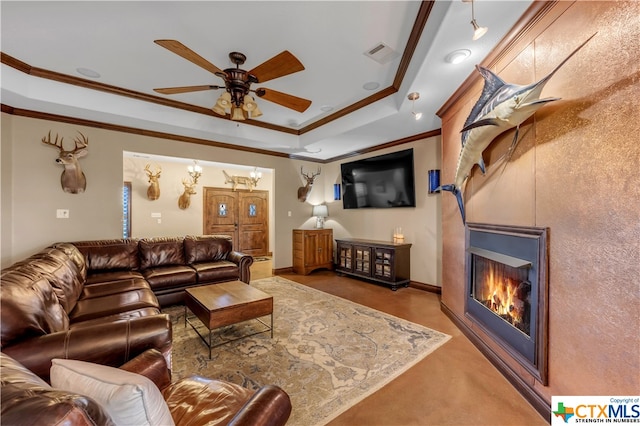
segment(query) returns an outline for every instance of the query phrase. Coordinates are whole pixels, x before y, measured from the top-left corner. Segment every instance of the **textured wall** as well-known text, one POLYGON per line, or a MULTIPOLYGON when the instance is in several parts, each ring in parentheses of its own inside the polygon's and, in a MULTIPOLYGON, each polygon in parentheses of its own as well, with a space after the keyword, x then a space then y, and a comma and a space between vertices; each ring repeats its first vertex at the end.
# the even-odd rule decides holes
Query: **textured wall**
MULTIPOLYGON (((594 33, 599 33, 553 77, 542 93, 542 97, 562 97, 560 101, 545 106, 521 128, 521 142, 508 162, 503 157, 513 137, 513 130, 498 137, 484 154, 488 172, 483 177, 476 166, 466 185, 467 221, 546 227, 550 228, 549 316, 549 386, 538 384, 511 359, 506 362, 547 401, 553 395, 605 395, 638 394, 640 387, 640 178, 640 6, 640 2, 559 2, 525 32, 510 50, 505 52, 493 69, 509 83, 527 84, 542 78, 584 40, 594 33)), ((472 328, 464 316, 464 231, 454 197, 443 193, 443 304, 472 328)), ((443 183, 452 182, 460 147, 459 131, 480 93, 481 85, 479 81, 443 112, 443 183)))

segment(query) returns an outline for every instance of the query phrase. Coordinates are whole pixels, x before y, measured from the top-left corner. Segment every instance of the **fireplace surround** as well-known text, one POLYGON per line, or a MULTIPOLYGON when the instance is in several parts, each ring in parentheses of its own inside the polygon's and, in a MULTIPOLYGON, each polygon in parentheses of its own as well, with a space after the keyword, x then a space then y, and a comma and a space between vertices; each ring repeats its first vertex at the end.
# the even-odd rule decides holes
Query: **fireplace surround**
POLYGON ((511 226, 474 223, 468 223, 466 228, 465 297, 465 316, 539 381, 546 386, 547 380, 548 302, 547 273, 548 275, 547 244, 548 230, 544 228, 511 226))

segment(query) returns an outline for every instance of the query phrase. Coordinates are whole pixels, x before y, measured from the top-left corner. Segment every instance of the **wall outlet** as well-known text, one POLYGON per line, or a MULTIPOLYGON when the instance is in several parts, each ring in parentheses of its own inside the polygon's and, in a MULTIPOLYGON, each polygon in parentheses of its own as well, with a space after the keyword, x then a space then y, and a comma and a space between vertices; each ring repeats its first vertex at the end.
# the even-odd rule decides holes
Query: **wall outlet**
POLYGON ((69 210, 67 209, 57 209, 56 212, 56 218, 68 219, 69 217, 69 210))

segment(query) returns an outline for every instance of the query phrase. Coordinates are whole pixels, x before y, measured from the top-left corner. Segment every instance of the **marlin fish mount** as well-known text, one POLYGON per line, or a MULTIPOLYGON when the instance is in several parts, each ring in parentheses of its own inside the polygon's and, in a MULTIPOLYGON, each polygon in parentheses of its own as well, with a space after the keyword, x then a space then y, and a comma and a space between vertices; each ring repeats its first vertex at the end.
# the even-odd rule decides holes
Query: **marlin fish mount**
POLYGON ((569 55, 552 71, 546 76, 537 82, 525 86, 506 83, 494 73, 488 69, 480 66, 475 66, 484 79, 484 86, 480 97, 472 109, 461 132, 462 148, 458 160, 453 184, 441 185, 440 189, 453 193, 456 197, 464 225, 465 222, 465 212, 462 192, 463 186, 475 164, 479 166, 484 175, 485 167, 482 155, 484 151, 493 141, 497 136, 510 129, 516 128, 510 151, 514 149, 518 141, 519 126, 544 105, 561 98, 539 98, 544 86, 559 69, 588 42, 597 34, 593 34, 569 55))

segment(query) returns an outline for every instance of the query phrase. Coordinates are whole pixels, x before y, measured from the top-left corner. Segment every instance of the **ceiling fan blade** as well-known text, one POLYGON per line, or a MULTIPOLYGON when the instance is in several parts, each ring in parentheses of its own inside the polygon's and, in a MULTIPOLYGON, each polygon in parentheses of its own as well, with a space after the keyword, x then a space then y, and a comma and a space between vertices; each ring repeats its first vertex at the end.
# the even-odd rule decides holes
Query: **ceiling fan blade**
POLYGON ((215 89, 220 89, 220 86, 212 85, 200 85, 196 86, 185 86, 181 87, 161 88, 157 88, 152 90, 162 94, 174 94, 191 92, 198 91, 210 90, 215 89))
POLYGON ((255 76, 260 83, 290 74, 301 71, 305 69, 301 62, 291 53, 286 50, 266 61, 249 71, 249 73, 255 76))
POLYGON ((176 40, 155 40, 154 42, 159 45, 197 65, 209 71, 214 74, 223 73, 223 71, 184 45, 176 40))
POLYGON ((266 100, 294 110, 299 112, 303 112, 313 103, 309 100, 266 88, 261 88, 256 91, 256 95, 261 98, 266 100))

